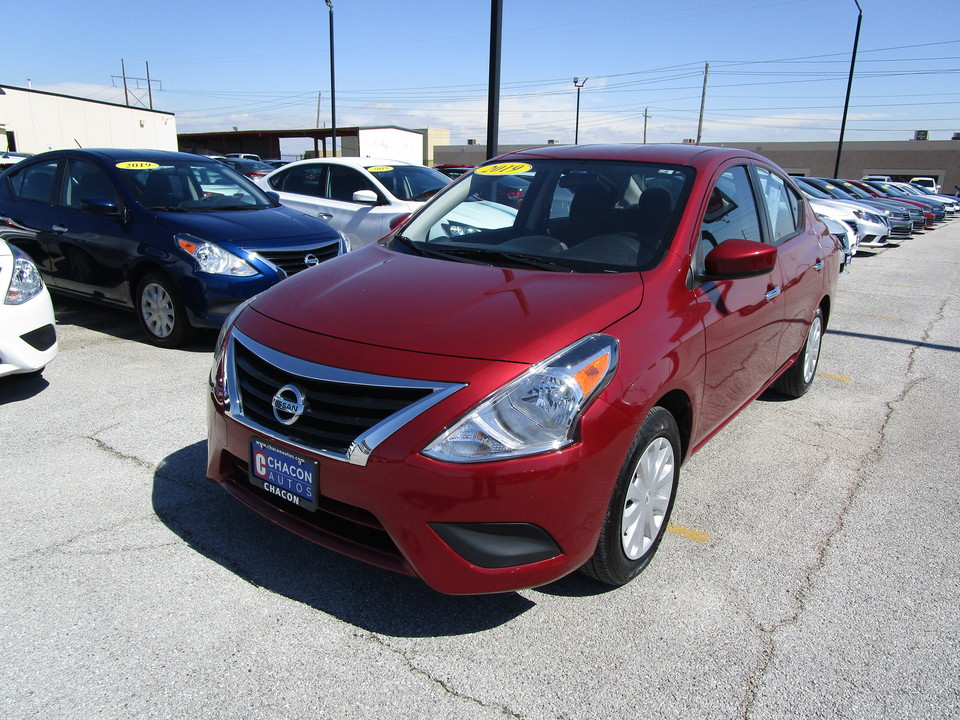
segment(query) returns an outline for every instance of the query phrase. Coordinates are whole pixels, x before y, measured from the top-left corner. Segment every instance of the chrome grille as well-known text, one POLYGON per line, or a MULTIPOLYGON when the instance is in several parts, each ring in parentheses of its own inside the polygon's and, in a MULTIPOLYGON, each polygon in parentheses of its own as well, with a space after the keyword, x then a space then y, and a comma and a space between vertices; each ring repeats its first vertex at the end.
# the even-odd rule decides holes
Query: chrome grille
POLYGON ((312 452, 357 464, 364 464, 375 447, 403 424, 463 386, 449 383, 437 383, 361 373, 308 362, 276 351, 234 330, 227 366, 232 368, 229 379, 230 415, 240 422, 269 435, 312 452), (294 423, 285 424, 274 414, 273 399, 280 389, 293 384, 303 393, 306 408, 294 423))
POLYGON ((293 249, 277 248, 260 249, 256 251, 258 255, 279 267, 288 275, 292 275, 309 267, 337 256, 340 248, 339 240, 313 248, 297 248, 293 249), (315 257, 317 261, 308 263, 307 258, 311 256, 315 257))

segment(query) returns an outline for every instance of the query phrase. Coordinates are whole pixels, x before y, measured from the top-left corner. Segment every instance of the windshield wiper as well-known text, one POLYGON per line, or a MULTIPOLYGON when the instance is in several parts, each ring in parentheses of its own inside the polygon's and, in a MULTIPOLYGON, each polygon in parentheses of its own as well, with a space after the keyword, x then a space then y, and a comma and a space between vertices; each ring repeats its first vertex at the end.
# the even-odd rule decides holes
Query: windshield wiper
POLYGON ((493 247, 456 247, 454 248, 447 248, 447 252, 457 255, 458 257, 471 256, 478 258, 483 257, 498 257, 512 262, 521 266, 559 272, 575 272, 572 268, 561 262, 556 262, 540 256, 532 256, 520 253, 497 249, 493 247))
POLYGON ((464 257, 457 252, 446 250, 438 250, 431 248, 425 247, 425 243, 418 242, 401 235, 394 236, 394 241, 399 242, 412 251, 422 256, 468 263, 475 264, 487 265, 490 264, 482 261, 464 257))
POLYGON ((217 206, 191 208, 191 211, 198 212, 208 212, 231 211, 236 211, 254 209, 256 206, 246 205, 221 205, 217 206))

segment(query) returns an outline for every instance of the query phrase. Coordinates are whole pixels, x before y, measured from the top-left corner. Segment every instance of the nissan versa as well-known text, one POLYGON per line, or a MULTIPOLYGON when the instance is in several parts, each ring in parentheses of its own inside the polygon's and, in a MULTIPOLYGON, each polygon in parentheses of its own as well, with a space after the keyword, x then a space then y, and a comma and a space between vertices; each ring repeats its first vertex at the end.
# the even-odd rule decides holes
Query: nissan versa
POLYGON ((812 384, 837 282, 840 258, 837 243, 784 172, 764 158, 746 151, 687 146, 553 146, 504 155, 453 182, 386 239, 299 274, 252 299, 225 323, 215 351, 209 408, 208 476, 256 512, 318 544, 382 567, 420 577, 438 591, 454 594, 489 593, 547 584, 577 569, 610 586, 626 584, 650 562, 668 526, 682 462, 769 385, 787 396, 802 396, 812 384), (527 183, 522 203, 503 205, 497 188, 506 177, 527 183))
POLYGON ((234 170, 214 160, 191 154, 149 150, 101 149, 74 149, 48 152, 23 160, 0 176, 0 237, 21 248, 35 261, 47 286, 55 293, 88 299, 107 305, 134 309, 149 341, 160 346, 184 345, 195 327, 219 328, 236 305, 297 271, 347 250, 346 238, 325 223, 285 207, 234 170))

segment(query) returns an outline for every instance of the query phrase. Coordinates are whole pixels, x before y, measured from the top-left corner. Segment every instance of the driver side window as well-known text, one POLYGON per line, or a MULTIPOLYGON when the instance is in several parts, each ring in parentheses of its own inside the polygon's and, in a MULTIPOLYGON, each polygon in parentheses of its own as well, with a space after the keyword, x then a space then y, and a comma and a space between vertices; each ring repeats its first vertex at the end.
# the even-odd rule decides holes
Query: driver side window
POLYGON ((704 259, 711 250, 726 240, 737 238, 760 242, 762 238, 757 205, 746 166, 735 166, 723 172, 710 194, 700 231, 697 253, 697 272, 704 272, 704 259))
POLYGON ((64 180, 62 204, 69 207, 82 208, 83 202, 98 199, 118 203, 116 191, 112 183, 105 173, 96 164, 84 159, 73 158, 69 160, 64 180))

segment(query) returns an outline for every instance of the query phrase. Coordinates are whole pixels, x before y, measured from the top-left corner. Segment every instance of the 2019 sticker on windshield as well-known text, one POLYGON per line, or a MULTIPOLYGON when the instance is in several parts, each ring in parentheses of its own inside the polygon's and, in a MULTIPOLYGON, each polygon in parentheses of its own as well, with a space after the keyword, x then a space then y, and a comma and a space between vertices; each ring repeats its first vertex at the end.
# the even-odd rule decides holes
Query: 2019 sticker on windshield
POLYGON ((155 169, 160 167, 157 163, 144 161, 126 161, 115 164, 118 169, 131 170, 144 170, 155 169))
POLYGON ((475 174, 482 175, 509 175, 523 173, 532 170, 532 166, 525 163, 517 163, 499 163, 478 168, 475 170, 475 174))

